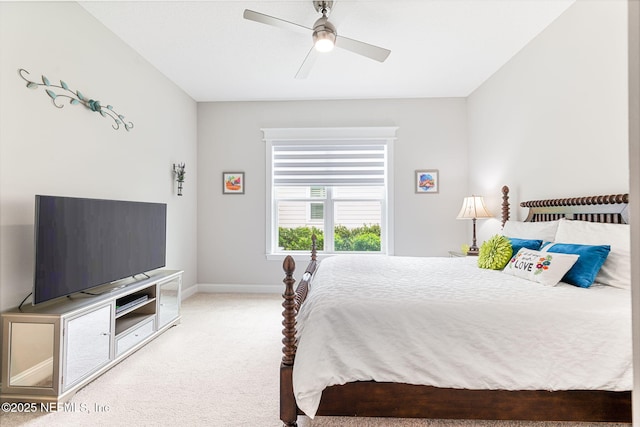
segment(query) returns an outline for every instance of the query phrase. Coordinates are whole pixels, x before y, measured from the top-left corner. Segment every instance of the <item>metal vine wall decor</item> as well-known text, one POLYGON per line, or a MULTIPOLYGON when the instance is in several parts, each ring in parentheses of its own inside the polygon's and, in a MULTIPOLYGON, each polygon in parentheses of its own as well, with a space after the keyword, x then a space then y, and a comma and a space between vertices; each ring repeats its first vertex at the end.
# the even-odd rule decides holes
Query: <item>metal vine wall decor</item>
POLYGON ((72 91, 64 81, 60 80, 60 85, 54 85, 42 74, 42 83, 38 83, 31 80, 25 76, 31 74, 23 69, 19 69, 19 74, 21 78, 27 82, 26 88, 35 89, 41 86, 46 87, 45 91, 50 98, 55 107, 60 108, 64 106, 59 104, 61 98, 68 98, 71 105, 76 105, 81 104, 92 111, 100 113, 104 117, 110 117, 115 123, 111 125, 115 130, 119 129, 122 124, 127 132, 133 127, 133 123, 125 121, 125 117, 113 110, 113 106, 109 105, 103 107, 100 103, 100 101, 87 98, 79 91, 72 91))

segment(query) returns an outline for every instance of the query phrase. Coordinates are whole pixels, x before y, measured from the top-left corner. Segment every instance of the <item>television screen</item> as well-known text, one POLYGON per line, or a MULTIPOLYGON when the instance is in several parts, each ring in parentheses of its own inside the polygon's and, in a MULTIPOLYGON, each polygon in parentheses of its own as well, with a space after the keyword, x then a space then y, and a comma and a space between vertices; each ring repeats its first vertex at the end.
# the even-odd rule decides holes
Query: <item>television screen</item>
POLYGON ((166 260, 166 204, 36 195, 35 206, 35 245, 34 304, 71 294, 165 266, 166 260))

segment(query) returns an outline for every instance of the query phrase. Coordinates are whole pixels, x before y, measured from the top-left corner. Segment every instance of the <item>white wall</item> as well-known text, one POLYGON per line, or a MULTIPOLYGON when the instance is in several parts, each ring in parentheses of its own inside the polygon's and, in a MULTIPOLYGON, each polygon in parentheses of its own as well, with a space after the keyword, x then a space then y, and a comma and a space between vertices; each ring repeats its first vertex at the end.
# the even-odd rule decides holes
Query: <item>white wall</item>
MULTIPOLYGON (((595 1, 578 1, 489 79, 468 98, 469 144, 470 171, 469 184, 470 191, 495 195, 495 190, 505 183, 511 186, 513 201, 586 195, 625 193, 629 191, 628 144, 627 22, 626 1, 595 1)), ((480 226, 479 237, 487 238, 498 230, 492 226, 480 226)), ((512 207, 512 219, 522 219, 523 212, 512 207)), ((500 199, 488 200, 490 208, 498 207, 500 199)))
POLYGON ((167 268, 185 269, 184 287, 196 284, 196 210, 197 206, 196 129, 197 108, 196 103, 78 5, 73 2, 0 2, 0 311, 15 306, 31 291, 33 276, 33 244, 34 194, 41 194, 161 202, 168 203, 168 225, 167 268), (20 67, 28 70, 36 81, 43 73, 56 85, 62 79, 74 90, 80 90, 84 95, 113 105, 115 110, 135 124, 130 132, 112 129, 110 121, 82 106, 65 105, 62 109, 55 108, 42 88, 30 90, 16 72, 20 67), (178 161, 187 163, 184 197, 176 197, 171 168, 178 161))
MULTIPOLYGON (((629 43, 629 140, 630 174, 630 194, 634 195, 630 198, 631 222, 631 249, 632 259, 638 259, 640 255, 640 215, 634 213, 640 212, 640 158, 640 1, 628 1, 629 43)), ((634 358, 633 363, 635 367, 640 366, 640 264, 632 262, 632 298, 633 316, 632 320, 633 328, 633 350, 634 358)), ((640 369, 635 368, 634 372, 633 403, 633 426, 640 426, 640 369)))
MULTIPOLYGON (((416 99, 412 100, 366 100, 200 103, 198 107, 198 159, 199 163, 198 232, 198 278, 200 283, 227 284, 279 284, 283 278, 281 262, 265 260, 265 148, 260 129, 270 127, 326 127, 399 126, 394 149, 395 231, 395 254, 422 256, 447 255, 447 250, 454 250, 470 240, 466 223, 455 219, 466 192, 468 178, 466 166, 467 162, 466 105, 465 99, 416 99), (414 194, 414 173, 415 169, 440 169, 440 194, 414 194), (246 175, 246 195, 222 195, 222 171, 244 171, 246 175)), ((309 260, 306 256, 296 260, 300 266, 309 260)))

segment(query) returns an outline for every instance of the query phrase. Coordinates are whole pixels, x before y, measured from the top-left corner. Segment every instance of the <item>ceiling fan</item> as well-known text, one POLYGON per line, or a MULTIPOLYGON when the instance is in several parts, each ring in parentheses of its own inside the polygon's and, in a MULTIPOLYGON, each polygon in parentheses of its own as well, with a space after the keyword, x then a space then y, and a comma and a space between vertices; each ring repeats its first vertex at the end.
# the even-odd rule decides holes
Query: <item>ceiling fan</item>
POLYGON ((342 36, 338 36, 335 26, 328 20, 328 16, 333 6, 334 1, 312 1, 315 10, 323 15, 314 23, 312 28, 267 15, 247 9, 245 9, 243 16, 246 19, 265 24, 305 34, 311 34, 313 39, 314 45, 305 58, 295 77, 298 78, 306 78, 310 71, 317 56, 317 52, 329 52, 336 46, 383 63, 390 53, 390 50, 342 36))

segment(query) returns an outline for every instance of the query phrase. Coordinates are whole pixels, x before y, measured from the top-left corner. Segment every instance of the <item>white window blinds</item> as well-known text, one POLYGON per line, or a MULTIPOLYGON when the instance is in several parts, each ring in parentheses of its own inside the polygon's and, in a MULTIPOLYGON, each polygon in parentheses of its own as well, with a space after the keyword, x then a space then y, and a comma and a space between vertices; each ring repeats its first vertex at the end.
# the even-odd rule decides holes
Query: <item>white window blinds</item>
POLYGON ((347 141, 342 142, 332 141, 328 142, 298 144, 292 143, 273 145, 273 185, 278 186, 385 186, 387 151, 385 142, 378 143, 372 142, 358 144, 347 141))

